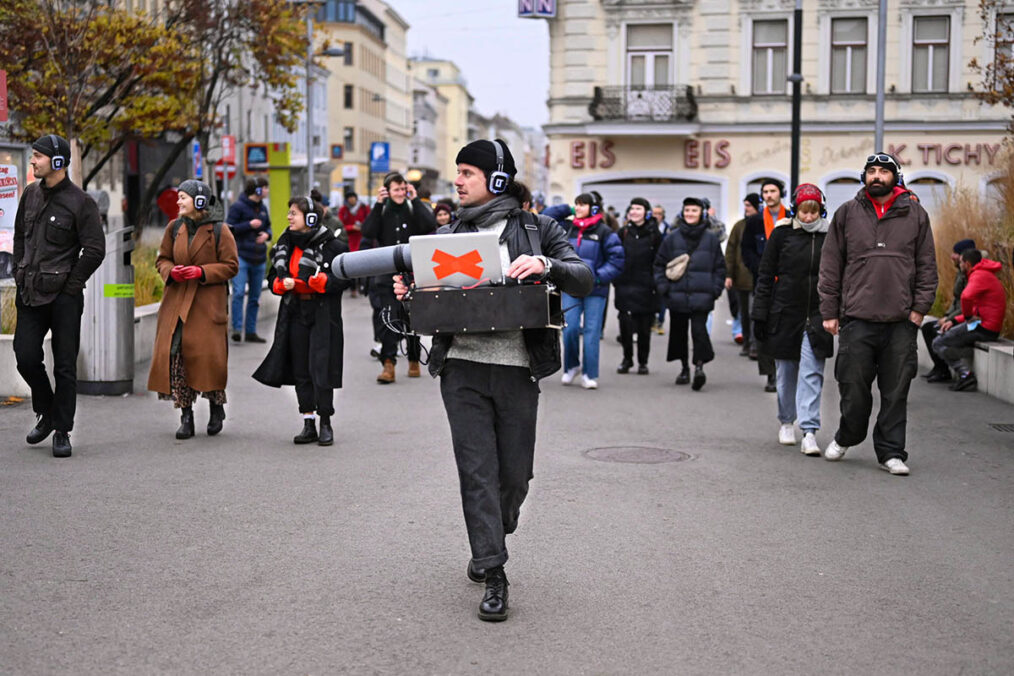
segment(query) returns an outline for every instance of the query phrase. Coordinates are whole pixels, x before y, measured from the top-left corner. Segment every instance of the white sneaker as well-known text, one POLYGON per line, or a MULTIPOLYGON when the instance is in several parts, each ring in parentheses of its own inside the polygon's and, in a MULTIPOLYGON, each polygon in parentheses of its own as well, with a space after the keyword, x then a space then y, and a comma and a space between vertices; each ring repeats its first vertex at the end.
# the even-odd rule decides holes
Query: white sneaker
POLYGON ((816 456, 821 454, 821 450, 818 444, 814 432, 807 432, 803 435, 801 447, 801 452, 806 455, 811 456, 816 456))
POLYGON ((899 458, 891 458, 879 466, 893 475, 898 475, 905 476, 909 475, 910 471, 907 465, 899 458))
POLYGON ((796 445, 795 429, 793 423, 783 424, 779 428, 778 440, 781 445, 796 445))
POLYGON ((582 375, 582 387, 585 389, 597 389, 598 385, 596 380, 590 378, 586 375, 582 375))
POLYGON ((580 367, 575 367, 565 371, 562 376, 561 381, 563 385, 569 385, 573 382, 575 378, 580 372, 580 367))
POLYGON ((829 461, 838 461, 843 458, 848 448, 841 446, 833 439, 824 452, 824 458, 829 461))

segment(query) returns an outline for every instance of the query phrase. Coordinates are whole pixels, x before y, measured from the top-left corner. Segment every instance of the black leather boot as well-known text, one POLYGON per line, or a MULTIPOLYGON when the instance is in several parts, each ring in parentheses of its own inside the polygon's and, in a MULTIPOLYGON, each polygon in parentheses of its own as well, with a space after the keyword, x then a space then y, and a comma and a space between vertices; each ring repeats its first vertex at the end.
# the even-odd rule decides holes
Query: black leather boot
POLYGON ((469 559, 468 565, 466 570, 466 574, 469 580, 476 583, 483 583, 486 579, 486 570, 475 567, 473 560, 469 559))
POLYGON ((207 428, 207 434, 210 436, 214 436, 221 432, 223 428, 223 422, 226 416, 225 413, 224 406, 222 405, 212 403, 210 406, 210 416, 207 428))
POLYGON ((37 419, 37 424, 28 434, 26 438, 27 443, 32 445, 37 444, 45 440, 53 430, 53 426, 49 417, 45 415, 39 415, 37 419))
POLYGON ((703 364, 696 364, 692 385, 692 389, 695 391, 701 390, 706 381, 706 376, 703 368, 703 364))
POLYGON ((181 419, 181 425, 177 430, 175 435, 177 439, 181 440, 193 437, 195 433, 195 428, 194 424, 193 411, 191 407, 182 408, 181 419))
POLYGON ((617 373, 622 374, 627 374, 633 366, 633 361, 625 358, 621 363, 617 369, 617 373))
POLYGON ((319 434, 317 443, 321 446, 329 446, 333 444, 334 437, 332 428, 330 422, 330 417, 322 415, 320 418, 319 434))
POLYGON ((315 442, 318 440, 318 436, 315 424, 315 420, 312 418, 305 418, 302 432, 294 437, 293 440, 295 444, 307 444, 315 442))
POLYGON ((687 385, 690 381, 690 374, 689 367, 685 364, 684 364, 679 375, 677 377, 675 381, 675 385, 687 385))
POLYGON ((69 438, 69 433, 66 432, 56 431, 53 436, 52 449, 52 456, 58 458, 66 458, 72 456, 72 447, 69 438))
POLYGON ((486 586, 484 595, 479 607, 478 616, 482 621, 497 622, 506 620, 508 615, 508 583, 502 565, 486 570, 485 581, 486 586))

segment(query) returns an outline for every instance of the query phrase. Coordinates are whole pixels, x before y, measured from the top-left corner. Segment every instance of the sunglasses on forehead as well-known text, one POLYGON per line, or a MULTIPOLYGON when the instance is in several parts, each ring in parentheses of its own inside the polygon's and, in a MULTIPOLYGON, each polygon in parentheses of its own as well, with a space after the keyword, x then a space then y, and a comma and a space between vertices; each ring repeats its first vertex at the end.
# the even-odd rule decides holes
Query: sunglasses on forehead
POLYGON ((891 155, 880 153, 869 155, 866 159, 866 164, 868 165, 872 163, 879 162, 889 164, 893 166, 898 167, 897 161, 891 155))

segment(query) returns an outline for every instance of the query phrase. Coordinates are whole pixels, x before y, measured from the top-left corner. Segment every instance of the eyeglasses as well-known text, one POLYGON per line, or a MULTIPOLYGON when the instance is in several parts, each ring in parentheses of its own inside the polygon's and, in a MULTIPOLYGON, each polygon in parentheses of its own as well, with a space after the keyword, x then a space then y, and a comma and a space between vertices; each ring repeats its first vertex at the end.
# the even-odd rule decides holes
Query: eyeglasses
POLYGON ((866 164, 869 165, 873 163, 885 163, 900 169, 900 168, 896 160, 890 155, 882 153, 878 153, 868 156, 866 159, 866 164))

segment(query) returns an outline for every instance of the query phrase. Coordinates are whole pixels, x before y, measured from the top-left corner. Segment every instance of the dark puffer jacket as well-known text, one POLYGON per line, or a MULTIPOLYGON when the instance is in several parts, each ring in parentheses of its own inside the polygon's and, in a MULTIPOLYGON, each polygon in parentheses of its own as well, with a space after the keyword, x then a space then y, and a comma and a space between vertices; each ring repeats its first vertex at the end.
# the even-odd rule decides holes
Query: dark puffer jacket
POLYGON ((629 224, 621 229, 618 234, 623 244, 625 255, 623 273, 614 281, 615 293, 615 306, 619 311, 640 314, 654 313, 659 310, 653 273, 653 265, 663 239, 656 221, 650 218, 641 226, 629 224))
POLYGON ((833 337, 823 329, 820 313, 820 300, 817 288, 822 250, 827 230, 810 233, 802 229, 793 227, 793 220, 786 219, 778 223, 768 240, 760 263, 751 314, 752 320, 765 323, 768 336, 764 343, 764 351, 776 359, 799 361, 803 333, 807 334, 815 356, 826 359, 833 356, 833 337))
POLYGON ((267 207, 261 202, 253 201, 248 195, 241 195, 238 200, 230 206, 226 220, 236 241, 238 256, 249 263, 256 264, 266 263, 267 247, 272 238, 270 219, 267 207), (256 243, 257 236, 264 231, 269 235, 267 241, 263 243, 256 243), (251 227, 251 221, 255 219, 262 221, 262 225, 257 228, 251 227))
POLYGON ((671 312, 686 314, 693 312, 710 312, 714 307, 714 302, 724 292, 725 262, 717 236, 707 230, 707 223, 690 226, 681 217, 662 243, 654 263, 654 278, 657 290, 671 312), (681 279, 673 282, 666 277, 666 266, 670 261, 693 248, 687 269, 681 279))

